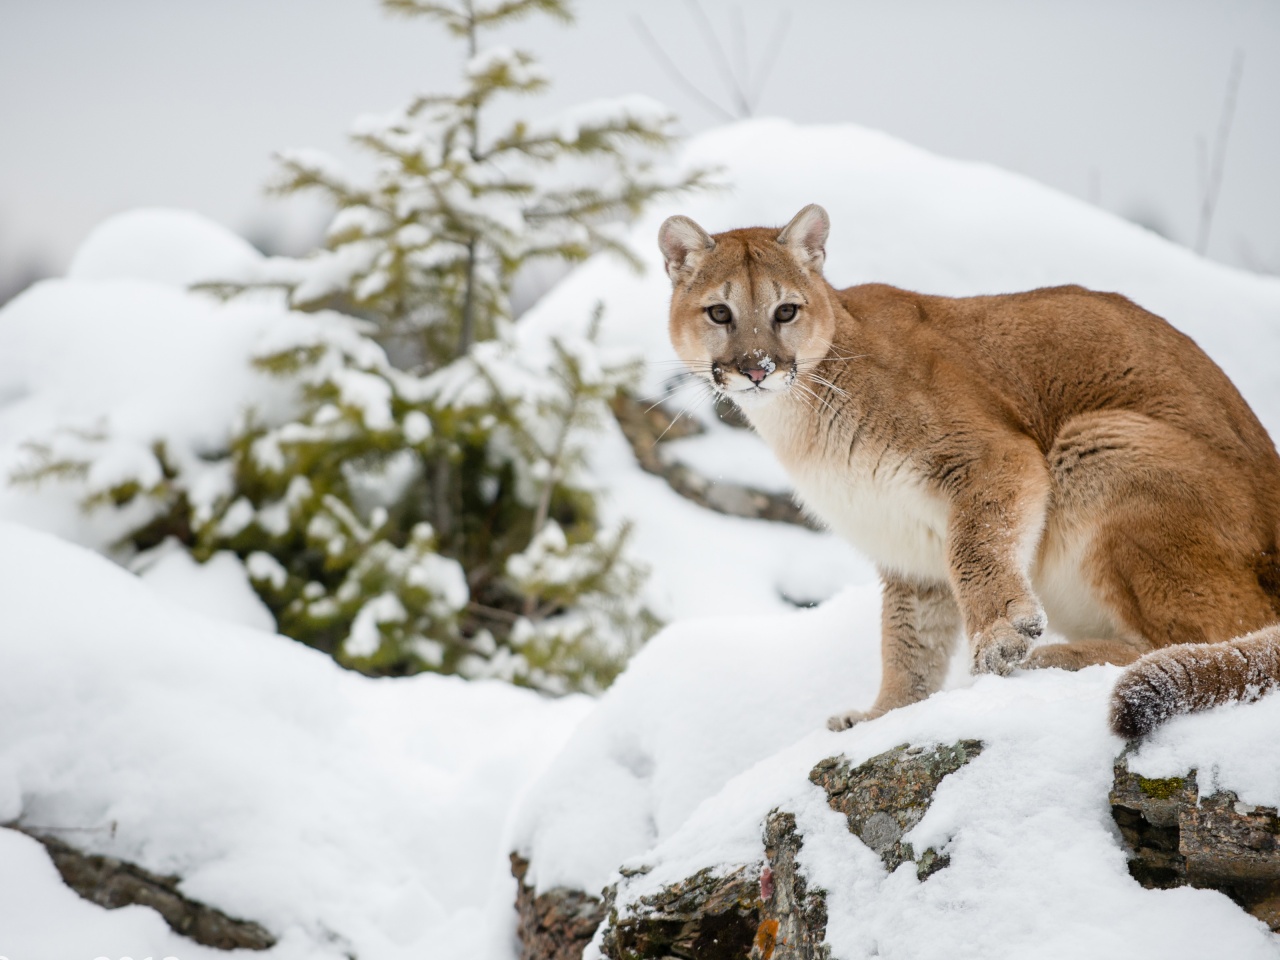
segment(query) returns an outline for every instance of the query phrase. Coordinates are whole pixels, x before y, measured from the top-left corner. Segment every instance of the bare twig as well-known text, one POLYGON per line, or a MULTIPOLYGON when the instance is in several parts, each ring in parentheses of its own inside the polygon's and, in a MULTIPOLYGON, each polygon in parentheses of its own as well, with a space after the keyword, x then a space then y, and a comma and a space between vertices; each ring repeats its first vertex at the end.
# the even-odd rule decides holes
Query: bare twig
POLYGON ((673 79, 707 108, 727 121, 735 119, 734 115, 705 94, 701 89, 682 72, 661 46, 641 18, 637 16, 633 18, 633 26, 650 51, 673 79))
POLYGON ((1243 72, 1245 56, 1243 49, 1237 49, 1234 55, 1214 144, 1211 165, 1203 137, 1199 141, 1199 157, 1202 193, 1200 214, 1195 251, 1203 255, 1207 250, 1212 222, 1222 183, 1226 151, 1234 115, 1236 102, 1243 72))
POLYGON ((736 100, 739 117, 749 117, 753 112, 753 104, 749 101, 732 63, 727 55, 711 22, 699 0, 685 0, 703 38, 705 45, 712 54, 731 97, 736 100))
POLYGON ((731 57, 700 0, 686 0, 686 5, 729 95, 733 109, 727 108, 708 94, 684 73, 640 17, 633 18, 634 27, 647 47, 669 76, 705 107, 723 119, 730 120, 753 116, 766 83, 779 59, 779 53, 790 24, 790 14, 785 10, 781 12, 771 34, 767 50, 754 71, 750 63, 744 18, 740 7, 735 7, 731 14, 730 34, 736 60, 731 57))
POLYGON ((790 11, 785 9, 780 12, 773 29, 769 34, 770 40, 768 47, 771 55, 761 59, 759 66, 759 72, 752 86, 751 95, 753 106, 758 106, 765 86, 780 58, 780 53, 789 31, 791 20, 790 11))

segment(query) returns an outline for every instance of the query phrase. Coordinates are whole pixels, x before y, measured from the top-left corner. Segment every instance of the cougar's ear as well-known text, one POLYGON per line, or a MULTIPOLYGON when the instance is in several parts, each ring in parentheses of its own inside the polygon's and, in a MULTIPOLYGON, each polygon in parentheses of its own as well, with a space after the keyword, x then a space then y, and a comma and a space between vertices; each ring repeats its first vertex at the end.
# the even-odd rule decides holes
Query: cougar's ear
POLYGON ((825 244, 829 233, 830 223, 828 215, 822 207, 816 204, 809 204, 797 213, 793 219, 782 229, 777 238, 778 243, 788 247, 799 262, 814 271, 821 272, 825 258, 825 244))
POLYGON ((676 215, 668 218, 660 227, 658 238, 668 276, 675 283, 692 272, 703 257, 715 247, 715 242, 708 233, 689 217, 676 215))

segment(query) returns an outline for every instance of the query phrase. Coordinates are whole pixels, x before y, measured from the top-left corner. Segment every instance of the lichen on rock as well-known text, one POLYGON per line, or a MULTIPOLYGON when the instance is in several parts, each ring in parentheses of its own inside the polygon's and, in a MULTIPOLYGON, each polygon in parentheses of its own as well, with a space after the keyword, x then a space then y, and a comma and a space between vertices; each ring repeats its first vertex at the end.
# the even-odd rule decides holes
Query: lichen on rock
POLYGON ((764 835, 766 862, 761 874, 761 919, 752 945, 751 960, 828 960, 831 951, 825 942, 827 921, 826 892, 820 889, 811 889, 797 863, 797 856, 804 843, 796 828, 795 816, 789 813, 773 811, 766 821, 764 835))
POLYGON ((1195 769, 1183 777, 1148 779, 1129 770, 1129 749, 1116 760, 1110 800, 1112 815, 1131 854, 1128 871, 1143 887, 1161 889, 1189 886, 1219 890, 1275 931, 1280 932, 1280 819, 1275 808, 1243 804, 1232 791, 1222 790, 1201 797, 1195 769))

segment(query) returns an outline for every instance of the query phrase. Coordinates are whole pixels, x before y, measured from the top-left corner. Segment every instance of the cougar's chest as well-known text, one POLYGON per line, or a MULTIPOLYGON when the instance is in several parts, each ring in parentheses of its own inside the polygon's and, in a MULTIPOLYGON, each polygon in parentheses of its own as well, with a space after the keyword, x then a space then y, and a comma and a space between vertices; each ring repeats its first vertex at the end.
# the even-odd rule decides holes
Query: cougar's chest
POLYGON ((821 452, 792 426, 752 417, 758 431, 772 447, 792 479, 797 497, 807 510, 864 553, 879 566, 908 577, 945 582, 948 578, 946 534, 949 512, 947 501, 931 490, 907 458, 892 450, 868 448, 835 456, 821 452))
POLYGON ((948 507, 905 470, 884 470, 856 458, 847 465, 824 463, 799 465, 792 473, 798 496, 807 509, 822 519, 837 533, 869 556, 877 565, 906 576, 945 581, 948 575, 946 540, 948 507))

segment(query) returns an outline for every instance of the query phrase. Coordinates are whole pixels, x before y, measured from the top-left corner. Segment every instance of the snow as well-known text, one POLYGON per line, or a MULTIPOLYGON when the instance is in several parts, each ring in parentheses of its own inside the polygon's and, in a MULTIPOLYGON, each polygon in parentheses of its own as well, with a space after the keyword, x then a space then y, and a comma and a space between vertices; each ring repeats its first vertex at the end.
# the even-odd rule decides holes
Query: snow
MULTIPOLYGON (((0 315, 0 473, 6 476, 27 458, 22 446, 27 440, 55 438, 73 450, 87 438, 110 435, 111 441, 90 479, 102 490, 141 463, 154 480, 159 472, 152 445, 163 439, 167 455, 189 466, 192 477, 206 472, 200 453, 224 449, 234 421, 251 405, 268 418, 291 402, 281 385, 250 367, 247 360, 269 328, 301 324, 274 304, 256 301, 223 304, 160 282, 120 277, 100 280, 64 279, 41 282, 5 306, 0 315)), ((41 527, 69 539, 104 549, 138 521, 142 503, 129 515, 82 514, 70 502, 69 491, 53 483, 35 488, 0 485, 0 516, 41 527)), ((209 475, 208 481, 215 489, 220 477, 209 475)))
POLYGON ((618 128, 633 125, 641 130, 663 132, 672 122, 673 116, 666 105, 640 94, 616 98, 603 98, 586 102, 567 109, 548 120, 533 125, 530 130, 532 136, 553 136, 565 143, 574 143, 580 139, 583 131, 618 128))
MULTIPOLYGON (((272 633, 276 630, 275 618, 251 587, 246 567, 234 553, 220 550, 203 563, 197 563, 186 550, 173 540, 167 540, 161 547, 138 559, 132 567, 157 594, 209 617, 272 633)), ((268 580, 274 575, 282 576, 285 571, 276 564, 277 571, 262 571, 259 559, 259 576, 268 580)), ((274 559, 265 554, 254 555, 274 563, 274 559)))
POLYGON ((787 492, 792 485, 786 472, 752 431, 728 426, 716 417, 707 417, 701 421, 706 429, 705 433, 668 442, 667 453, 677 461, 714 480, 740 484, 768 492, 787 492))
MULTIPOLYGON (((1275 957, 1280 943, 1221 895, 1205 890, 1145 891, 1130 879, 1105 800, 1119 744, 1104 725, 1114 668, 968 679, 960 657, 944 694, 837 735, 823 729, 827 715, 871 703, 879 679, 878 601, 872 568, 832 535, 709 513, 639 470, 624 437, 611 425, 591 441, 588 467, 607 528, 632 519, 634 556, 651 568, 645 602, 669 623, 601 700, 548 700, 502 684, 429 677, 375 681, 342 671, 322 655, 275 635, 244 580, 281 577, 265 554, 195 566, 177 551, 137 558, 138 577, 65 540, 106 552, 144 509, 82 515, 64 487, 0 488, 0 658, 0 819, 68 829, 76 843, 183 876, 186 893, 267 925, 282 941, 264 956, 512 960, 512 883, 504 857, 513 847, 531 855, 536 883, 599 890, 625 861, 654 867, 629 893, 700 870, 759 859, 761 820, 774 807, 794 811, 806 840, 801 865, 827 891, 835 957, 1275 957), (890 876, 806 780, 815 761, 840 752, 857 761, 902 743, 947 742, 983 738, 984 753, 944 782, 911 841, 947 847, 952 865, 922 885, 907 866, 890 876)), ((660 395, 677 367, 664 322, 669 288, 653 238, 666 215, 685 212, 709 230, 784 221, 815 200, 832 215, 826 274, 839 285, 877 279, 941 295, 998 292, 1069 282, 1126 293, 1193 336, 1229 373, 1274 435, 1280 420, 1280 281, 1220 267, 1080 202, 987 166, 938 158, 870 130, 757 119, 705 134, 687 146, 684 163, 723 168, 729 187, 655 209, 632 225, 628 241, 648 271, 598 257, 571 274, 516 325, 517 346, 535 356, 585 333, 597 300, 605 304, 601 350, 645 361, 645 393, 660 395)), ((212 224, 175 211, 143 211, 111 219, 90 237, 67 278, 43 282, 0 310, 0 472, 23 461, 22 442, 69 426, 68 445, 105 431, 116 439, 98 481, 152 455, 157 439, 191 476, 251 406, 269 421, 289 403, 279 384, 249 368, 248 357, 298 342, 324 315, 297 319, 272 295, 219 303, 181 287, 232 272, 269 278, 283 269, 212 224)), ((215 955, 171 934, 149 909, 101 910, 66 891, 34 841, 0 829, 0 948, 8 957, 215 955)), ((1172 721, 1132 758, 1146 777, 1200 770, 1201 785, 1237 790, 1245 803, 1280 803, 1280 696, 1172 721)), ((767 447, 680 392, 708 432, 670 445, 669 452, 709 475, 774 491, 789 485, 767 447)), ((358 243, 314 265, 308 297, 374 266, 358 243)), ((387 398, 354 376, 343 400, 378 422, 387 398)), ((198 476, 200 502, 211 501, 227 478, 211 468, 198 476)), ((474 379, 434 385, 459 397, 484 387, 474 379)), ((374 219, 353 212, 346 227, 373 229, 374 219)), ((371 629, 390 611, 370 610, 371 629)))
POLYGON ((1220 788, 1234 791, 1243 803, 1274 806, 1280 795, 1280 763, 1273 762, 1275 731, 1280 729, 1280 697, 1270 696, 1248 707, 1247 715, 1255 719, 1247 726, 1240 724, 1241 707, 1224 706, 1200 715, 1175 718, 1154 733, 1130 759, 1130 769, 1146 777, 1159 778, 1185 775, 1188 770, 1198 770, 1197 782, 1202 796, 1220 788))
POLYGON ((180 287, 203 281, 218 280, 239 275, 253 268, 263 258, 248 242, 197 214, 183 210, 158 208, 134 210, 112 217, 93 230, 75 254, 67 274, 69 279, 88 281, 123 279, 145 280, 180 287))
MULTIPOLYGON (((6 585, 0 680, 0 818, 46 828, 81 846, 182 876, 184 893, 265 925, 282 939, 264 958, 412 957, 473 958, 507 955, 514 882, 503 876, 505 818, 523 783, 548 760, 589 704, 582 697, 551 701, 507 685, 428 675, 382 682, 344 671, 324 655, 286 639, 208 619, 160 597, 147 583, 87 551, 22 527, 0 523, 0 581, 6 585)), ((153 912, 140 907, 108 913, 69 894, 34 842, 0 829, 5 869, 0 874, 0 923, 7 957, 56 960, 69 956, 218 956, 168 932, 153 912)))
POLYGON ((344 652, 351 657, 365 657, 372 656, 382 643, 380 624, 404 622, 408 616, 398 597, 393 594, 382 594, 372 599, 363 606, 353 622, 350 634, 344 643, 344 652))

